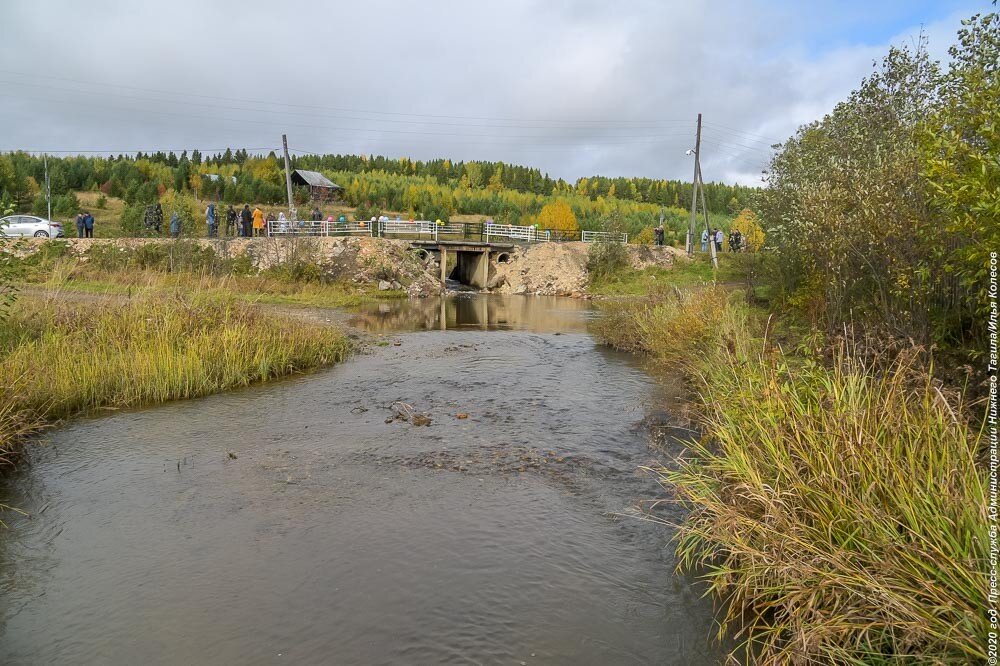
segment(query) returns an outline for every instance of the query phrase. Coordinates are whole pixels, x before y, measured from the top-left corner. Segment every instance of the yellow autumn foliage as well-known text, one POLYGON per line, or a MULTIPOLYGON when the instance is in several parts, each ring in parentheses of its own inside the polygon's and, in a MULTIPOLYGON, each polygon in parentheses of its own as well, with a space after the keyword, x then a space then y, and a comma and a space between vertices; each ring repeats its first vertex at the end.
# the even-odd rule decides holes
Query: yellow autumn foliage
POLYGON ((579 228, 576 216, 568 203, 561 199, 557 200, 547 204, 542 208, 538 216, 538 224, 540 228, 563 231, 575 231, 579 228))

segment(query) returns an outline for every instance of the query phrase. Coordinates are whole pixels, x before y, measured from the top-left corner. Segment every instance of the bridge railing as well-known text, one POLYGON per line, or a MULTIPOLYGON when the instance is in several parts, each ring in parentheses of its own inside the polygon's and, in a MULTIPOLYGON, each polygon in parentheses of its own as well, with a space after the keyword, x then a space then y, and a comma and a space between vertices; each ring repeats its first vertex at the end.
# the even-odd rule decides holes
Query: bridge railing
POLYGON ((301 236, 330 236, 363 235, 372 236, 372 226, 364 222, 342 222, 287 220, 267 221, 267 235, 274 237, 301 236))
POLYGON ((556 241, 611 242, 628 243, 628 234, 599 231, 572 231, 540 229, 536 227, 490 223, 452 222, 441 224, 428 220, 383 220, 373 224, 367 221, 341 222, 289 220, 277 220, 267 222, 267 235, 276 237, 299 236, 345 236, 349 235, 374 236, 410 235, 416 237, 474 239, 485 241, 507 239, 532 243, 556 241))
POLYGON ((362 222, 323 222, 324 235, 329 236, 354 235, 366 235, 370 236, 375 233, 370 223, 362 222))
POLYGON ((626 244, 628 241, 628 233, 617 233, 598 231, 590 231, 582 230, 581 240, 584 242, 594 242, 619 243, 626 244))
POLYGON ((529 242, 548 242, 551 238, 551 233, 547 230, 540 230, 533 226, 521 226, 498 224, 487 224, 484 228, 484 234, 486 242, 489 242, 491 237, 502 238, 509 238, 513 240, 523 240, 529 242))
POLYGON ((437 237, 437 225, 431 221, 419 220, 413 221, 391 220, 384 220, 378 222, 379 235, 429 235, 436 239, 437 237))

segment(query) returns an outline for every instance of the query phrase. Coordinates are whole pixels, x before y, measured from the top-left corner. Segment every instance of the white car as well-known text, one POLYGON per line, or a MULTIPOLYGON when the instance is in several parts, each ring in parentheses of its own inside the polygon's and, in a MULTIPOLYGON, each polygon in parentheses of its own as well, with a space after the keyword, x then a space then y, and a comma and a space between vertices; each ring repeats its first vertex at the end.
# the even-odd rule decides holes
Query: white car
POLYGON ((61 224, 40 217, 28 215, 13 215, 0 219, 0 234, 11 237, 17 236, 21 237, 30 236, 43 238, 48 237, 64 237, 64 232, 61 224))

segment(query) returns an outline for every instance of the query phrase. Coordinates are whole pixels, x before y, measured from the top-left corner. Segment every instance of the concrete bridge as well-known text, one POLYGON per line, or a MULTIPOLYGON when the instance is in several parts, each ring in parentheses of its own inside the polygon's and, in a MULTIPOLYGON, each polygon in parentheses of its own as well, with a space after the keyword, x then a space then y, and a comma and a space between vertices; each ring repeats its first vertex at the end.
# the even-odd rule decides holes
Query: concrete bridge
POLYGON ((428 252, 438 252, 440 259, 440 279, 443 285, 447 278, 451 277, 464 284, 480 289, 487 288, 489 277, 489 268, 491 261, 501 260, 515 248, 514 243, 498 243, 466 241, 418 240, 411 242, 411 247, 428 252), (447 269, 448 257, 453 253, 456 258, 456 263, 450 274, 447 269))

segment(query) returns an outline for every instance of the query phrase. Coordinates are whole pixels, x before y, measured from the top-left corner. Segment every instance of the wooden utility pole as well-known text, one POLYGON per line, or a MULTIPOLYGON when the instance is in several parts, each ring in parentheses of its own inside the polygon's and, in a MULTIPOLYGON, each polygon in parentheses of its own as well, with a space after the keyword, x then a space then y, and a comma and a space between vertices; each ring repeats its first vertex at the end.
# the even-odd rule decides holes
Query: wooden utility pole
POLYGON ((688 234, 687 252, 689 256, 693 256, 696 228, 696 211, 699 187, 700 161, 700 148, 702 121, 702 114, 699 113, 697 119, 696 143, 694 155, 695 159, 694 173, 692 181, 692 193, 690 219, 688 234))
POLYGON ((296 210, 294 205, 290 165, 290 161, 286 135, 283 134, 282 137, 286 178, 287 195, 288 199, 289 214, 290 220, 297 220, 297 215, 296 210))

